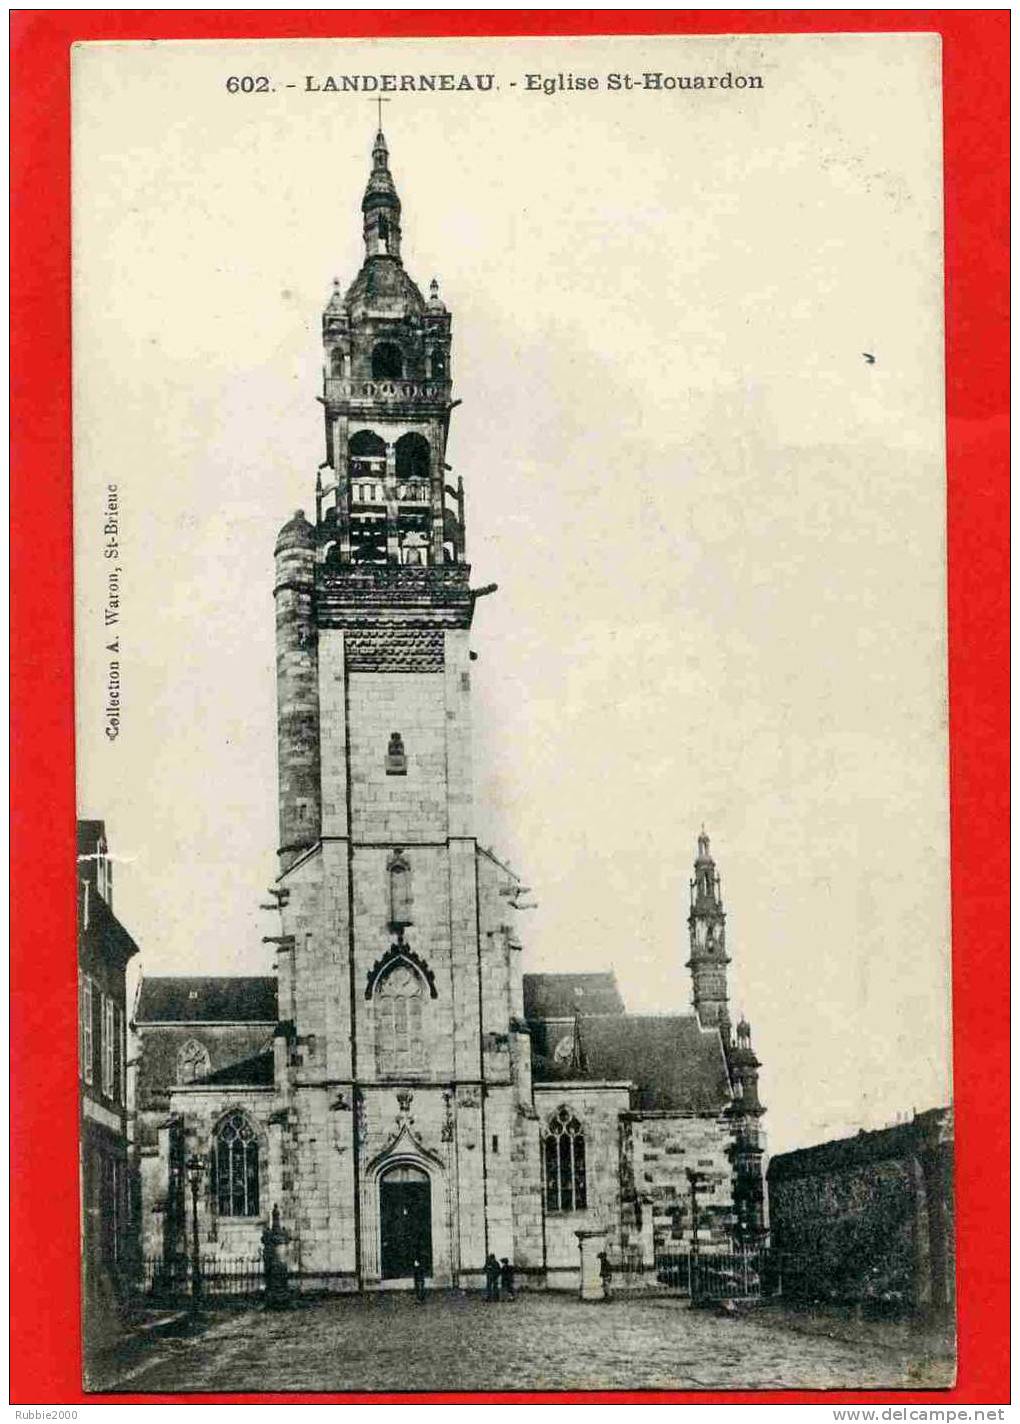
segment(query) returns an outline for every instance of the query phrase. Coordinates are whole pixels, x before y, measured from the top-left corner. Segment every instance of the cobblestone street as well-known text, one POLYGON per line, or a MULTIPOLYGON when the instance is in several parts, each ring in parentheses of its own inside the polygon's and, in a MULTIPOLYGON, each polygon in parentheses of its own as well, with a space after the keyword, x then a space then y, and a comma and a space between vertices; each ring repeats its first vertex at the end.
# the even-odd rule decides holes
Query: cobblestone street
POLYGON ((604 1304, 583 1304, 570 1295, 536 1294, 495 1305, 459 1293, 435 1294, 422 1306, 406 1293, 309 1301, 281 1314, 258 1309, 214 1315, 196 1335, 153 1342, 142 1359, 125 1354, 97 1385, 120 1393, 322 1391, 448 1391, 586 1389, 650 1389, 717 1390, 794 1388, 937 1387, 951 1381, 949 1360, 928 1358, 920 1340, 903 1331, 886 1342, 835 1338, 799 1328, 788 1316, 765 1313, 731 1317, 690 1310, 686 1301, 661 1297, 620 1299, 604 1304))

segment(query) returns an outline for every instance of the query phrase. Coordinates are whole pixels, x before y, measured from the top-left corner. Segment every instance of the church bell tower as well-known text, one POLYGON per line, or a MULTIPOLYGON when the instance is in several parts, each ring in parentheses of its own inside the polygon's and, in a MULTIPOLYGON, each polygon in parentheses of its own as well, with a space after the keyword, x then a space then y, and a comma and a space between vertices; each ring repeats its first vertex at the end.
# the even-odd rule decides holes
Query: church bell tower
POLYGON ((512 1024, 521 1017, 519 956, 508 927, 516 877, 476 845, 472 815, 470 631, 475 601, 465 549, 463 484, 452 480, 446 455, 451 413, 451 319, 433 280, 427 299, 403 266, 401 205, 380 130, 362 203, 363 262, 346 290, 336 280, 322 316, 325 457, 316 474, 314 518, 300 511, 281 528, 276 545, 276 599, 281 929, 278 960, 280 1016, 276 1074, 294 1106, 280 1115, 282 1212, 304 1262, 368 1285, 405 1278, 418 1258, 437 1281, 478 1280, 488 1251, 512 1252, 511 1144, 534 1125, 518 1111, 528 1093, 530 1043, 512 1024))
MULTIPOLYGON (((465 546, 463 480, 450 485, 446 451, 451 412, 451 319, 433 278, 427 301, 403 266, 401 256, 401 204, 390 171, 386 140, 379 130, 373 147, 371 172, 362 202, 364 262, 346 292, 336 279, 322 318, 325 459, 317 472, 314 525, 299 511, 280 533, 276 548, 281 867, 317 842, 330 811, 321 805, 320 727, 318 647, 322 627, 345 628, 347 670, 434 672, 444 666, 444 633, 469 629, 473 608, 465 546)), ((385 734, 395 770, 407 733, 394 725, 385 734)))

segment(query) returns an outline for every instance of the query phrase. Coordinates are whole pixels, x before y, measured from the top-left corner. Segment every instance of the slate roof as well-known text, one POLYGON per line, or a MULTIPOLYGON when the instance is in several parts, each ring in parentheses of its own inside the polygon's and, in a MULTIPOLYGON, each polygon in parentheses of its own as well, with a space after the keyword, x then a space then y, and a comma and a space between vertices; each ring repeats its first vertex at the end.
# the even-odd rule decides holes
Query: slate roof
POLYGON ((277 1019, 277 985, 275 977, 178 977, 145 977, 141 983, 136 1006, 135 1021, 141 1023, 221 1022, 226 1023, 275 1023, 277 1019))
POLYGON ((722 1111, 732 1099, 720 1035, 716 1029, 703 1029, 694 1016, 653 1016, 608 1014, 577 1018, 578 1060, 574 1065, 541 1060, 534 1073, 536 1081, 630 1081, 635 1085, 631 1106, 636 1111, 712 1114, 722 1111))
POLYGON ((593 973, 557 974, 536 973, 523 975, 524 1016, 528 1021, 552 1018, 572 1018, 577 1014, 624 1014, 624 1005, 613 971, 593 973))
POLYGON ((88 880, 78 880, 78 910, 80 930, 83 944, 94 952, 106 953, 125 964, 139 949, 133 938, 113 913, 108 904, 88 880))
POLYGON ((105 839, 105 824, 103 820, 91 819, 82 819, 77 821, 77 851, 79 855, 90 855, 95 853, 98 842, 105 839))
POLYGON ((274 1055, 271 1049, 251 1057, 228 1065, 196 1079, 195 1083, 203 1085, 248 1086, 272 1086, 274 1082, 274 1055))

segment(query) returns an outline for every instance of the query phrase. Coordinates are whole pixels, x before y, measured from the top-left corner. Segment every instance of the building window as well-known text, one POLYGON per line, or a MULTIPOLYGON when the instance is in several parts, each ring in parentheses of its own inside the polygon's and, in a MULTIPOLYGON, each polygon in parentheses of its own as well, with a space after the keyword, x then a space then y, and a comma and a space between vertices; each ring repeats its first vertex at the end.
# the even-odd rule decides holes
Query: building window
POLYGON ((87 1085, 93 1083, 93 1032, 92 981, 86 976, 82 976, 80 983, 80 1055, 82 1078, 87 1085))
POLYGON ((244 1217, 258 1216, 259 1210, 259 1148, 255 1129, 244 1113, 236 1112, 229 1115, 216 1130, 213 1151, 213 1188, 217 1214, 221 1216, 244 1217))
POLYGON ((422 1013, 427 987, 416 971, 404 961, 399 960, 378 980, 374 996, 376 1051, 376 1067, 380 1074, 395 1075, 420 1071, 423 1066, 424 1050, 422 1027, 422 1013))
POLYGON ((178 1051, 176 1065, 178 1084, 189 1084, 210 1071, 211 1063, 210 1056, 205 1046, 197 1040, 193 1038, 186 1041, 178 1051))
POLYGON ((546 1206, 550 1212, 580 1211, 586 1208, 586 1160, 584 1131, 581 1123, 564 1104, 549 1120, 544 1141, 544 1159, 546 1206))
POLYGON ((383 342, 375 346, 372 353, 372 378, 377 379, 400 379, 403 374, 403 357, 400 349, 395 343, 383 342))
POLYGON ((126 1101, 125 1082, 125 1013, 119 1004, 114 1004, 113 1024, 114 1028, 114 1052, 113 1097, 118 1104, 124 1105, 126 1101))
POLYGON ((112 1099, 114 1095, 116 1033, 115 1028, 115 1004, 109 996, 102 994, 102 1024, 101 1041, 102 1087, 103 1094, 112 1099))

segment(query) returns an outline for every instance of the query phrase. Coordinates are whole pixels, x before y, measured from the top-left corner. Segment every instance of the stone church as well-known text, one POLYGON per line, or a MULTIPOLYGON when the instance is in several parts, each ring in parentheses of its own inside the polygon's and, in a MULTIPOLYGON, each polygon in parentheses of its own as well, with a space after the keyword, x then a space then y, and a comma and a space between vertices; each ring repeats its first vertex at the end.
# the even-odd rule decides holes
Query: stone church
POLYGON ((288 1264, 302 1288, 363 1289, 405 1284, 418 1257, 436 1285, 481 1286, 486 1255, 511 1258, 521 1278, 536 1287, 577 1284, 579 1231, 603 1231, 611 1260, 654 1275, 657 1258, 690 1248, 723 1251, 766 1235, 757 1066, 746 1022, 732 1031, 727 1002, 725 914, 707 834, 699 836, 688 917, 694 1012, 628 1015, 612 974, 525 974, 514 913, 524 889, 508 867, 475 840, 472 808, 470 636, 476 598, 466 554, 464 482, 448 483, 447 445, 452 411, 451 317, 433 280, 427 299, 401 263, 401 208, 380 131, 362 204, 365 261, 346 291, 336 282, 323 315, 325 459, 316 482, 313 521, 299 511, 279 531, 275 553, 278 718, 279 854, 275 979, 143 979, 135 1007, 137 1115, 146 1253, 185 1254, 191 1228, 185 1164, 201 1163, 198 1221, 203 1255, 253 1257, 274 1207, 288 1235, 288 1264))

